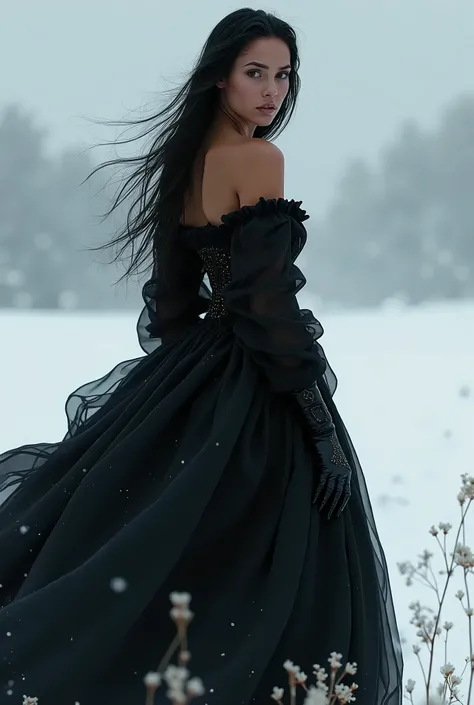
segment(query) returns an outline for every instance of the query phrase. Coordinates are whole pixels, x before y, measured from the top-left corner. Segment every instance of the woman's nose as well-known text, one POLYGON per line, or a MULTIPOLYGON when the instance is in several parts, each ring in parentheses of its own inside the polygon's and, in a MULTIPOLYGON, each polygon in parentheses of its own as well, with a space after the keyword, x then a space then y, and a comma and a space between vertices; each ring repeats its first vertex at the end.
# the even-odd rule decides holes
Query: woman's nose
POLYGON ((265 86, 264 95, 267 96, 272 96, 270 97, 276 96, 278 92, 278 88, 275 82, 272 83, 268 83, 266 87, 265 86))

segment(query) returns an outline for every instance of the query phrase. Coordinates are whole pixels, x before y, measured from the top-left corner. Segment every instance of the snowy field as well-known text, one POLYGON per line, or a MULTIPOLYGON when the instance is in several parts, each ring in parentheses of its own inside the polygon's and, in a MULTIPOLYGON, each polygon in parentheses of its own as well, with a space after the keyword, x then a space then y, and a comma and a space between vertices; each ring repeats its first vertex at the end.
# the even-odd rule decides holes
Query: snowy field
MULTIPOLYGON (((335 399, 352 437, 363 466, 391 573, 393 589, 406 655, 405 678, 413 677, 421 687, 421 678, 410 651, 415 633, 409 623, 408 603, 417 598, 434 605, 430 592, 406 587, 397 569, 397 561, 415 560, 425 547, 434 550, 435 542, 428 532, 431 524, 449 520, 455 527, 458 514, 456 498, 462 472, 474 473, 474 302, 457 304, 441 304, 417 309, 395 308, 378 311, 319 315, 326 330, 322 343, 340 382, 335 399)), ((65 432, 64 402, 67 395, 84 381, 101 376, 119 361, 141 355, 135 336, 136 316, 128 314, 16 313, 5 311, 0 312, 0 451, 30 442, 59 440, 65 432)), ((451 633, 455 647, 448 657, 462 671, 462 658, 468 654, 466 618, 461 612, 459 602, 450 595, 445 615, 460 629, 451 633)), ((311 297, 302 297, 301 304, 311 306, 311 297)), ((472 549, 474 534, 465 537, 472 549)))

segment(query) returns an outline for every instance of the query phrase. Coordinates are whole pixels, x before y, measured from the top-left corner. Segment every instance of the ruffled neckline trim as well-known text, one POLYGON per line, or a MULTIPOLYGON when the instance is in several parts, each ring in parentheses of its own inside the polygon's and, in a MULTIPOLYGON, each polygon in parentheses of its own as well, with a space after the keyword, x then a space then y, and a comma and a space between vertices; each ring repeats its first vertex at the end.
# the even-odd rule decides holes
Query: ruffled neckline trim
POLYGON ((239 224, 248 222, 255 217, 263 217, 276 214, 284 214, 288 215, 297 221, 302 222, 306 220, 310 217, 305 210, 301 207, 302 201, 298 201, 281 198, 275 199, 267 199, 260 197, 257 203, 251 207, 247 205, 221 216, 222 224, 216 224, 210 223, 201 226, 181 225, 181 228, 185 230, 219 230, 232 228, 239 224))
POLYGON ((254 217, 259 217, 281 213, 288 215, 300 222, 307 220, 309 216, 304 209, 301 208, 302 201, 289 200, 284 198, 272 199, 267 199, 260 197, 258 202, 252 206, 244 206, 221 217, 222 224, 226 226, 232 226, 242 222, 246 222, 254 217))

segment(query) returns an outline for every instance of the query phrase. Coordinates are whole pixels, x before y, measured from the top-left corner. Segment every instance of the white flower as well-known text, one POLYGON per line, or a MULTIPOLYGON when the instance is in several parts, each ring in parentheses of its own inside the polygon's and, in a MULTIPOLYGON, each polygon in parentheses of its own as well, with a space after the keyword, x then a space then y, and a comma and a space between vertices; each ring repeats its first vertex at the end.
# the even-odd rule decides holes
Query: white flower
POLYGON ((446 678, 451 675, 452 675, 455 669, 455 668, 452 664, 448 662, 443 666, 440 669, 441 674, 446 678))
POLYGON ((24 695, 23 696, 23 705, 37 705, 38 703, 38 698, 36 697, 31 697, 24 695))
POLYGON ((415 655, 419 654, 421 649, 420 646, 415 644, 414 646, 413 644, 413 652, 415 655))
POLYGON ((464 592, 462 590, 458 590, 455 596, 460 600, 462 600, 464 597, 464 592))
POLYGON ((296 680, 298 684, 302 684, 306 682, 307 680, 307 676, 303 671, 299 670, 295 673, 296 680))
POLYGON ((422 641, 427 642, 430 640, 430 635, 429 630, 425 627, 424 627, 417 630, 416 635, 422 639, 422 641))
POLYGON ((176 607, 189 607, 191 600, 191 594, 184 592, 175 592, 177 591, 171 593, 169 597, 172 604, 176 607))
POLYGON ((145 675, 144 680, 145 686, 148 688, 156 688, 160 686, 161 682, 161 676, 158 672, 154 672, 150 671, 145 675))
POLYGON ((433 536, 437 536, 439 532, 437 528, 436 528, 433 524, 429 530, 429 534, 430 532, 433 536))
POLYGON ((190 593, 182 592, 172 592, 169 597, 173 607, 170 611, 171 619, 177 624, 189 624, 195 615, 193 613, 189 608, 191 597, 190 593))
POLYGON ((332 669, 339 669, 342 665, 341 661, 342 657, 342 654, 336 652, 332 652, 330 653, 330 657, 328 660, 332 669))
POLYGON ((328 705, 328 699, 326 695, 322 690, 312 687, 311 686, 308 692, 304 701, 304 705, 328 705))
POLYGON ((470 607, 471 608, 465 608, 465 612, 468 617, 472 617, 474 614, 474 608, 470 607))
POLYGON ((284 695, 284 689, 282 688, 274 687, 272 693, 271 698, 276 701, 281 701, 284 695))
POLYGON ((439 525, 439 529, 445 534, 447 534, 452 527, 453 526, 449 523, 440 522, 439 525))
POLYGON ((443 628, 447 631, 448 631, 453 627, 453 623, 451 622, 445 621, 443 628))
POLYGON ((433 556, 434 554, 426 549, 425 549, 421 555, 420 553, 420 556, 421 562, 423 566, 427 566, 429 561, 433 556))
POLYGON ((167 683, 170 687, 183 686, 189 676, 189 672, 186 668, 180 667, 170 664, 165 671, 164 676, 167 683))
POLYGON ((416 683, 414 680, 410 679, 409 678, 405 686, 407 693, 412 693, 414 689, 416 683))
POLYGON ((347 703, 354 702, 355 698, 350 687, 342 684, 335 685, 334 691, 338 699, 339 703, 347 703))
POLYGON ((322 683, 324 681, 328 678, 328 674, 324 668, 321 668, 319 664, 314 664, 313 667, 313 673, 316 677, 318 683, 322 683))
POLYGON ((461 681, 462 683, 462 679, 461 677, 456 675, 452 675, 451 680, 451 685, 454 687, 460 685, 461 681))
POLYGON ((187 693, 193 697, 198 697, 204 695, 205 689, 202 680, 199 678, 194 677, 188 681, 187 686, 187 693))
POLYGON ((461 506, 464 504, 466 497, 465 493, 462 491, 458 493, 457 498, 458 501, 461 506))
POLYGON ((184 705, 187 703, 188 699, 187 695, 183 691, 182 689, 178 688, 171 688, 167 692, 167 698, 175 705, 184 705))
POLYGON ((350 675, 355 675, 357 672, 357 663, 355 662, 351 663, 349 661, 346 665, 345 669, 345 673, 349 674, 350 675))
POLYGON ((470 499, 474 499, 474 477, 463 474, 462 477, 462 492, 470 499))
POLYGON ((291 674, 295 674, 300 670, 298 666, 297 666, 290 660, 286 660, 283 665, 284 669, 289 673, 291 674))
POLYGON ((192 619, 194 617, 194 613, 186 607, 175 607, 170 610, 170 615, 172 619, 175 623, 178 622, 183 622, 188 624, 192 619))
POLYGON ((456 564, 460 565, 463 567, 474 567, 474 556, 470 548, 470 547, 461 544, 457 544, 454 557, 456 564))

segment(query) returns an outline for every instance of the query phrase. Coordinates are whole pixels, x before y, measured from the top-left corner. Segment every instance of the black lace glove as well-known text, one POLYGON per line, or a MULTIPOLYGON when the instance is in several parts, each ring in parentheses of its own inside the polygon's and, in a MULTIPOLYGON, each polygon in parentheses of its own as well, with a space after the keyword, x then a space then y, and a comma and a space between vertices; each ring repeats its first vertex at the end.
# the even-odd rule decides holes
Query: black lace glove
POLYGON ((328 514, 329 519, 337 509, 336 516, 340 516, 347 504, 351 495, 351 467, 341 447, 331 415, 316 384, 310 388, 300 390, 291 393, 303 411, 320 464, 321 471, 318 485, 313 500, 314 505, 322 497, 319 509, 322 510, 333 497, 328 514))

